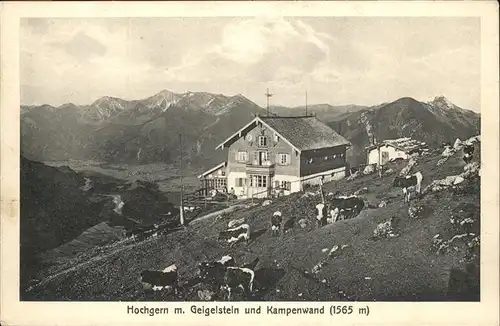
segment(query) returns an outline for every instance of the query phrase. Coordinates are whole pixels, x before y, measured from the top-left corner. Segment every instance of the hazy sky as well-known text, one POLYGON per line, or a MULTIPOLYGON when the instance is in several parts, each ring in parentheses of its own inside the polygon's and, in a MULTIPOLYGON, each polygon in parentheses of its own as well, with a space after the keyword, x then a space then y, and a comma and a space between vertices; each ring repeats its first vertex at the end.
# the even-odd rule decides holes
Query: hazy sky
POLYGON ((166 89, 176 92, 202 91, 232 95, 239 93, 264 106, 266 87, 274 94, 271 103, 291 106, 304 105, 304 94, 307 89, 309 103, 351 104, 372 105, 395 100, 406 95, 425 101, 442 94, 461 107, 479 111, 480 101, 480 22, 478 18, 357 18, 353 17, 233 18, 217 17, 213 18, 168 18, 22 19, 21 24, 21 100, 23 104, 46 104, 59 105, 65 103, 88 104, 105 95, 129 99, 144 98, 166 89))

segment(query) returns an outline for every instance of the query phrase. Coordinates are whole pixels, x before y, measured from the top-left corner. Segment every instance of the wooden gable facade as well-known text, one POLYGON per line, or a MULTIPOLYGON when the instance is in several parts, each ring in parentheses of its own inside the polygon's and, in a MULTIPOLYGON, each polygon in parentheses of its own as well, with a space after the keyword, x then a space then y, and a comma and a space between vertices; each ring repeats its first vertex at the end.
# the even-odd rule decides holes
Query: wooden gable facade
POLYGON ((239 198, 258 197, 268 197, 272 195, 281 194, 285 195, 302 190, 303 185, 309 183, 318 183, 320 178, 326 182, 330 180, 341 178, 345 176, 345 158, 346 150, 350 144, 342 137, 314 117, 257 117, 219 145, 217 149, 227 148, 228 152, 226 174, 228 191, 236 194, 239 198))

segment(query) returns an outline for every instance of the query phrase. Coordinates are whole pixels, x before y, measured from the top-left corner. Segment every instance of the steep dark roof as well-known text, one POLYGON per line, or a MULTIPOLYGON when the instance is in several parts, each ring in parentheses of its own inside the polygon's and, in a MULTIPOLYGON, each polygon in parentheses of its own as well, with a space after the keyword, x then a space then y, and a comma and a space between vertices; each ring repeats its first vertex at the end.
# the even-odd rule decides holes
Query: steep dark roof
POLYGON ((320 120, 314 116, 305 116, 303 117, 259 117, 263 122, 278 133, 301 151, 309 150, 332 147, 343 145, 350 145, 350 142, 336 132, 320 120))
POLYGON ((229 143, 233 142, 236 138, 241 136, 244 132, 254 128, 257 123, 260 122, 272 129, 282 138, 293 146, 296 150, 301 151, 340 146, 345 145, 349 146, 350 142, 314 116, 288 117, 279 117, 275 116, 265 117, 259 116, 250 122, 228 138, 224 142, 217 146, 217 148, 223 148, 229 143))

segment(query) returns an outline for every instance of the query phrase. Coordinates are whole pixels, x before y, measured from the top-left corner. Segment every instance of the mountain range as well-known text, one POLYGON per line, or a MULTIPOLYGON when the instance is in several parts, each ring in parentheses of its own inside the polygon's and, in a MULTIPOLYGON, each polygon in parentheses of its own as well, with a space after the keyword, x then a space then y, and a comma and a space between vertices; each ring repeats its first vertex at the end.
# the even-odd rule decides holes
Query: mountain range
MULTIPOLYGON (((64 104, 58 107, 48 105, 34 106, 21 106, 21 154, 30 159, 40 161, 83 159, 120 163, 147 163, 156 162, 173 163, 178 161, 180 144, 179 134, 182 134, 183 157, 186 163, 198 169, 207 168, 224 160, 226 152, 214 150, 217 145, 247 122, 256 114, 265 114, 266 110, 240 94, 230 96, 200 92, 190 92, 179 94, 164 90, 148 98, 130 101, 107 96, 101 98, 89 105, 64 104)), ((364 163, 363 148, 374 141, 408 136, 427 142, 431 146, 480 133, 480 114, 460 108, 440 95, 430 102, 421 102, 409 97, 371 107, 353 105, 333 106, 326 104, 308 105, 308 113, 314 114, 352 142, 353 148, 350 155, 354 164, 364 163)), ((270 113, 280 115, 305 115, 305 107, 295 107, 271 106, 270 113)))

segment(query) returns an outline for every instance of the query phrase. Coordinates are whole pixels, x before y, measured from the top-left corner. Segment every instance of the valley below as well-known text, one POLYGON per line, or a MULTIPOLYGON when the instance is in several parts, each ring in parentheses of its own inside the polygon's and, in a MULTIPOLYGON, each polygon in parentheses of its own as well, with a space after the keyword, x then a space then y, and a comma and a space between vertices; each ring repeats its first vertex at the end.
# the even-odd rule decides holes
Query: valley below
MULTIPOLYGON (((346 195, 358 192, 366 205, 358 216, 319 228, 315 227, 316 207, 322 197, 317 187, 272 200, 267 206, 262 200, 230 201, 223 197, 220 203, 196 203, 185 213, 186 227, 180 227, 180 158, 182 149, 184 193, 192 193, 200 188, 198 174, 228 159, 226 150, 215 151, 217 145, 264 110, 240 94, 229 96, 201 92, 177 94, 165 90, 146 99, 130 101, 109 97, 100 98, 90 105, 28 106, 21 107, 21 164, 20 169, 21 233, 20 300, 45 301, 200 301, 199 291, 207 291, 197 281, 197 264, 202 260, 216 260, 230 254, 239 266, 255 264, 256 292, 247 300, 293 301, 314 300, 418 301, 479 300, 479 244, 480 178, 477 172, 458 186, 445 187, 405 204, 400 190, 393 187, 394 177, 410 162, 406 160, 390 163, 390 173, 380 178, 374 173, 325 184, 323 196, 338 191, 346 195), (151 293, 143 289, 138 279, 142 270, 161 270, 172 264, 178 265, 181 293, 176 297, 160 292, 151 293), (251 243, 228 247, 217 241, 218 234, 235 219, 244 219, 252 228, 251 243), (275 210, 304 224, 294 224, 292 232, 276 237, 270 235, 270 219, 275 210), (468 266, 476 268, 472 283, 457 296, 450 292, 449 283, 456 273, 462 273, 468 266), (395 215, 401 220, 393 236, 374 240, 374 230, 395 215), (468 220, 465 229, 449 221, 458 218, 468 220), (131 236, 146 233, 146 237, 137 239, 131 236)), ((467 139, 480 133, 480 115, 456 106, 442 96, 430 102, 421 102, 411 98, 403 98, 371 107, 351 105, 340 106, 312 105, 309 111, 353 144, 346 155, 349 166, 362 168, 366 162, 365 147, 383 140, 407 137, 429 144, 429 151, 419 158, 413 169, 424 174, 423 187, 431 186, 434 181, 463 173, 466 169, 460 151, 443 161, 443 143, 467 139)), ((303 108, 273 107, 273 115, 300 115, 303 108)), ((473 161, 480 166, 478 153, 473 161)))

